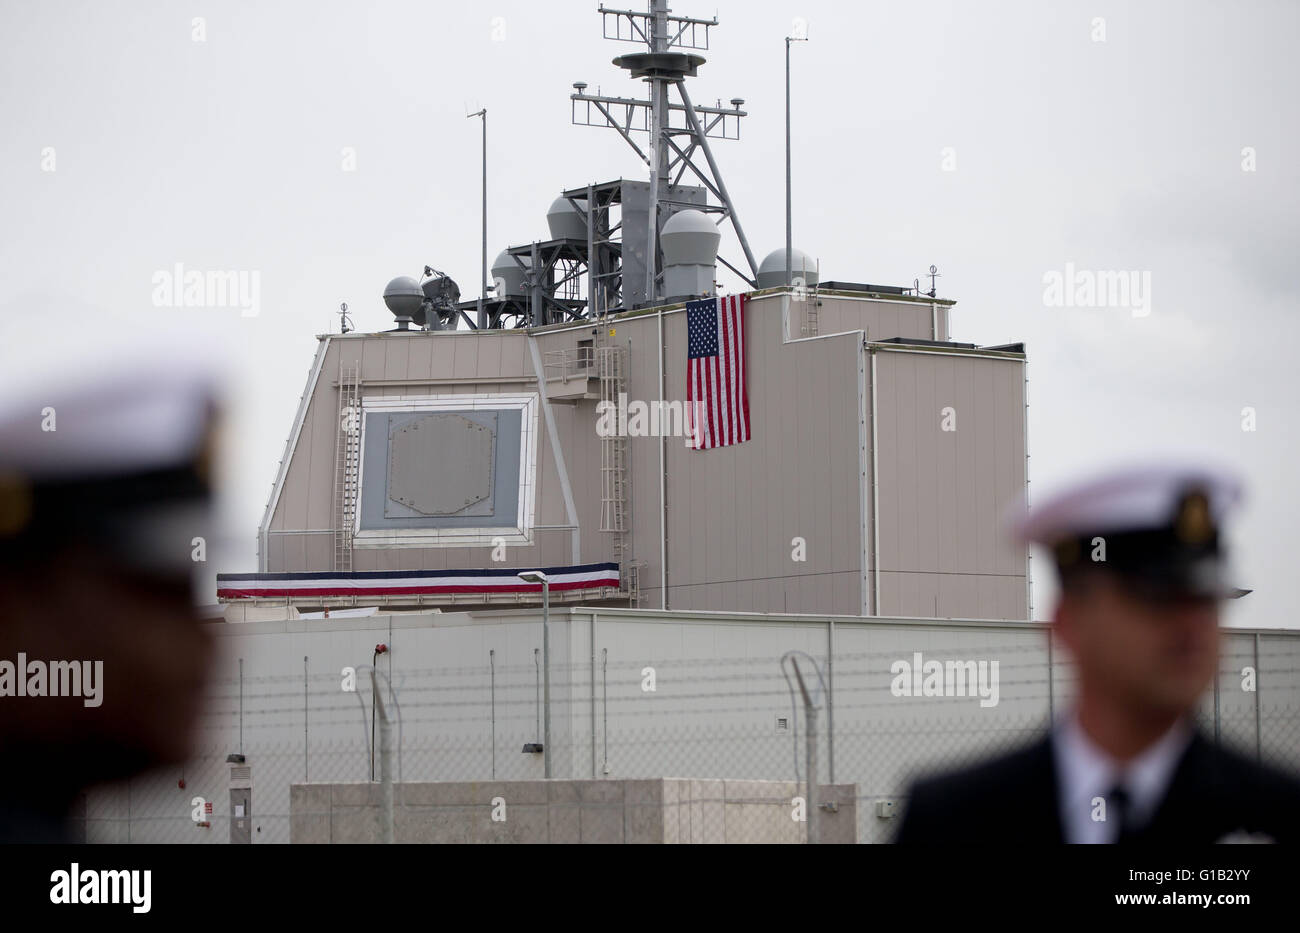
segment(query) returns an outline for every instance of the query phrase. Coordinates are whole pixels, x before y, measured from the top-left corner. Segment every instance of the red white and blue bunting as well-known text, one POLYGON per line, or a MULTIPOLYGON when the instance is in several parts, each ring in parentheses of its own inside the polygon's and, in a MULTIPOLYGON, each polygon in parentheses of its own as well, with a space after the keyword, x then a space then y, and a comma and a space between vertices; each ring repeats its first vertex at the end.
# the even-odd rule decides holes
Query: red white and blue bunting
MULTIPOLYGON (((532 568, 474 570, 274 573, 217 574, 217 598, 222 601, 253 598, 388 597, 469 594, 542 594, 542 584, 525 582, 519 578, 518 573, 532 568)), ((561 567, 539 568, 547 575, 551 592, 619 586, 619 565, 611 562, 561 567)))

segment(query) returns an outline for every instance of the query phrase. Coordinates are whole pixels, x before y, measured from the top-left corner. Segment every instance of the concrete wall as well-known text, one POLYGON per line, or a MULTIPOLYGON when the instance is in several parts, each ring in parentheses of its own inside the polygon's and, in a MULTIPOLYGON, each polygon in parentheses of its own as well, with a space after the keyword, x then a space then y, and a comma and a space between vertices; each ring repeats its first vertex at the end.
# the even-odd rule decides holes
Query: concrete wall
MULTIPOLYGON (((408 783, 394 785, 394 841, 398 843, 559 843, 608 844, 805 843, 807 824, 794 819, 794 799, 803 786, 790 781, 696 780, 671 778, 648 780, 560 780, 540 781, 408 783)), ((331 784, 294 784, 290 789, 290 842, 311 844, 380 842, 381 788, 376 782, 331 784)), ((856 794, 852 785, 822 785, 819 799, 835 808, 817 810, 822 843, 856 843, 856 794)))

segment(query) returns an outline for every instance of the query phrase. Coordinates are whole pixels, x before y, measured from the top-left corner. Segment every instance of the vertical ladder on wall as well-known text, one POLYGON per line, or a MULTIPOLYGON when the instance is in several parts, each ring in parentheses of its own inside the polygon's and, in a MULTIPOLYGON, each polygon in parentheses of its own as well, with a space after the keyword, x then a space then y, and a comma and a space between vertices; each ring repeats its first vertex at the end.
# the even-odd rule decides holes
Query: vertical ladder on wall
MULTIPOLYGON (((635 601, 635 573, 631 570, 629 532, 630 524, 630 470, 627 438, 619 434, 601 437, 601 472, 602 490, 600 531, 615 535, 613 549, 615 560, 620 564, 620 589, 635 601)), ((594 348, 600 389, 600 400, 618 408, 620 395, 627 392, 628 348, 613 343, 605 328, 601 326, 601 333, 594 348)))
POLYGON ((334 552, 333 571, 338 572, 352 572, 352 534, 357 496, 357 482, 359 461, 360 411, 359 367, 340 364, 339 380, 339 405, 336 447, 336 469, 334 499, 334 552))
POLYGON ((620 581, 621 588, 627 595, 630 606, 634 608, 639 607, 640 590, 639 585, 640 571, 644 562, 636 560, 627 560, 622 563, 620 581))
POLYGON ((813 337, 818 336, 819 329, 818 312, 819 303, 817 290, 815 288, 810 290, 804 289, 802 302, 804 306, 803 321, 801 332, 802 337, 813 337))
POLYGON ((818 324, 817 301, 813 293, 809 293, 804 299, 805 309, 802 331, 802 336, 809 337, 813 337, 818 336, 818 324))
MULTIPOLYGON (((801 337, 818 337, 819 329, 818 313, 819 299, 818 290, 821 282, 809 289, 806 284, 808 279, 806 265, 805 265, 799 278, 800 285, 796 292, 804 306, 803 321, 801 329, 801 337)), ((820 265, 818 260, 817 267, 818 278, 820 265)))

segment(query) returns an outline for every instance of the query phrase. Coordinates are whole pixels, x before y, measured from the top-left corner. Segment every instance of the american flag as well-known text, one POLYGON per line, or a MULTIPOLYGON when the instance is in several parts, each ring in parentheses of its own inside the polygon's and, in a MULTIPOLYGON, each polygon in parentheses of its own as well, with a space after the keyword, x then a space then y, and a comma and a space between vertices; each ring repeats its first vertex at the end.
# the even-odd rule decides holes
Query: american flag
POLYGON ((751 433, 746 381, 745 327, 744 318, 746 298, 743 294, 687 302, 686 306, 688 333, 687 401, 688 447, 699 449, 727 446, 750 440, 751 433))

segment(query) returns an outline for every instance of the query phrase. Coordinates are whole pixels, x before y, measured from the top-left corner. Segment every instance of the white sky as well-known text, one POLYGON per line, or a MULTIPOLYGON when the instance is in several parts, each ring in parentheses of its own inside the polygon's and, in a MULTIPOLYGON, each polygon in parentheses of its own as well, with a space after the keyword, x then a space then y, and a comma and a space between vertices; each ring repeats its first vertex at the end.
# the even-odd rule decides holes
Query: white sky
MULTIPOLYGON (((1234 625, 1300 627, 1291 610, 1300 492, 1296 479, 1298 325, 1284 281, 1300 242, 1296 40, 1300 8, 1289 2, 694 3, 678 0, 674 12, 721 19, 692 92, 697 103, 746 99, 741 142, 716 142, 715 152, 757 257, 784 244, 783 40, 796 16, 806 20, 810 42, 794 46, 794 244, 820 259, 824 277, 904 286, 937 263, 941 296, 954 298, 953 339, 984 344, 1025 341, 1029 352, 1032 494, 1096 464, 1174 449, 1212 457, 1245 475, 1250 496, 1233 536, 1243 584, 1257 591, 1230 610, 1234 625), (1070 262, 1080 269, 1150 271, 1152 313, 1044 307, 1043 275, 1070 262), (1241 431, 1243 407, 1257 409, 1257 431, 1241 431), (1241 171, 1245 146, 1255 147, 1257 171, 1241 171), (1094 18, 1104 17, 1106 42, 1093 42, 1094 18), (955 171, 942 171, 945 146, 955 150, 955 171)), ((603 40, 595 2, 84 2, 0 3, 0 341, 4 392, 73 379, 75 355, 119 353, 148 331, 179 330, 189 345, 224 355, 237 379, 228 432, 229 537, 210 552, 213 570, 254 570, 258 524, 320 332, 337 329, 337 304, 347 300, 358 330, 391 328, 380 294, 388 279, 432 265, 451 274, 471 298, 479 275, 479 123, 464 116, 481 105, 489 109, 489 258, 506 245, 546 237, 545 210, 562 188, 645 173, 613 131, 570 126, 568 94, 575 79, 615 95, 641 94, 609 59, 637 47, 603 40), (153 274, 180 262, 190 269, 259 271, 261 312, 153 307, 153 274), (341 171, 343 147, 356 148, 357 171, 341 171), (206 19, 206 42, 192 41, 193 17, 206 19), (55 171, 42 171, 44 148, 54 147, 55 171)), ((1035 609, 1042 618, 1051 598, 1045 562, 1035 561, 1035 609)))

